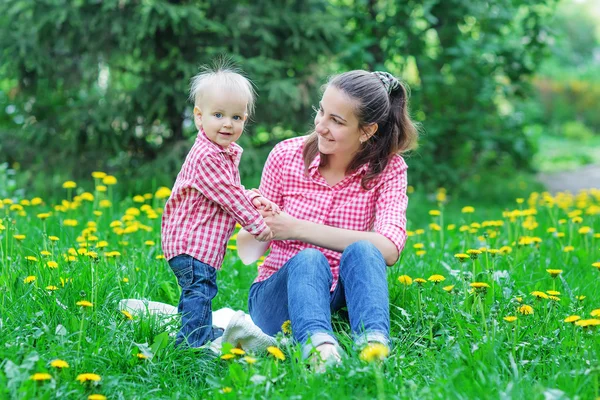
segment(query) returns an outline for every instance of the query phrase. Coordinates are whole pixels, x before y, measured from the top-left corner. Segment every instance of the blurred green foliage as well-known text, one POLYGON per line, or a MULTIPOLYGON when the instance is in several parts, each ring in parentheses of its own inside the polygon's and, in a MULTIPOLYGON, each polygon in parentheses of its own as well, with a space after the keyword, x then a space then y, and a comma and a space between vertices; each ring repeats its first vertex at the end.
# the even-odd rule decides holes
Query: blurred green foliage
POLYGON ((534 80, 536 91, 534 102, 538 106, 537 114, 531 116, 545 126, 550 134, 569 137, 577 123, 581 130, 589 130, 593 134, 600 135, 600 115, 597 110, 600 103, 600 3, 593 0, 563 0, 559 4, 551 24, 553 39, 548 48, 550 55, 541 64, 534 80))
POLYGON ((528 81, 540 63, 552 34, 546 20, 551 17, 555 0, 415 1, 352 0, 220 1, 163 0, 45 1, 4 0, 0 5, 0 160, 20 164, 24 178, 41 190, 61 179, 87 176, 93 170, 104 170, 130 182, 129 190, 137 192, 172 183, 195 134, 186 98, 189 81, 199 66, 222 54, 230 55, 256 84, 259 95, 256 114, 240 144, 246 149, 241 171, 245 180, 255 181, 268 151, 279 140, 310 131, 312 116, 311 105, 318 101, 320 88, 330 74, 358 68, 384 69, 403 77, 412 89, 412 115, 422 126, 421 148, 408 157, 411 184, 429 190, 442 186, 469 189, 489 171, 493 176, 510 177, 516 169, 528 170, 535 148, 527 134, 525 114, 512 104, 529 93, 528 81))

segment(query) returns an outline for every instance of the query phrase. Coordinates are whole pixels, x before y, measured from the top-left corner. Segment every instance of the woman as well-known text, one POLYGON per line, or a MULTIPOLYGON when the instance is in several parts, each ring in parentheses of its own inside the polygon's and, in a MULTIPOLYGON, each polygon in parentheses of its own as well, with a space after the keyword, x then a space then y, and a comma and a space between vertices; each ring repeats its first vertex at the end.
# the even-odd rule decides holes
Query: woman
POLYGON ((303 347, 303 356, 307 358, 315 347, 324 360, 340 360, 338 343, 332 332, 331 313, 347 305, 353 337, 358 348, 376 342, 389 346, 389 306, 386 269, 397 261, 405 243, 407 166, 399 154, 416 147, 417 131, 409 117, 406 90, 398 80, 388 73, 356 70, 333 77, 327 84, 315 118, 315 129, 310 135, 282 141, 272 150, 264 167, 260 188, 261 194, 281 207, 282 213, 264 216, 274 235, 270 253, 260 267, 258 276, 249 292, 249 311, 253 321, 267 334, 272 335, 280 331, 283 321, 291 320, 293 336, 303 347))

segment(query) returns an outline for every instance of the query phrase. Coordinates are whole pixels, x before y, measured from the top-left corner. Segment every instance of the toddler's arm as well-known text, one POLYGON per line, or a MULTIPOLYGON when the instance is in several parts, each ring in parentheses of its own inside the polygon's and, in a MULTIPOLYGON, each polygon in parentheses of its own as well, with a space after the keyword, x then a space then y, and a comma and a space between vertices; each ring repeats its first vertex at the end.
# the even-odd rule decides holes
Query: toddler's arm
POLYGON ((219 155, 215 155, 204 158, 201 163, 196 164, 195 188, 209 199, 217 204, 258 240, 269 240, 272 235, 261 214, 257 211, 252 203, 248 198, 243 187, 235 181, 231 175, 227 170, 227 166, 224 159, 220 159, 219 155))

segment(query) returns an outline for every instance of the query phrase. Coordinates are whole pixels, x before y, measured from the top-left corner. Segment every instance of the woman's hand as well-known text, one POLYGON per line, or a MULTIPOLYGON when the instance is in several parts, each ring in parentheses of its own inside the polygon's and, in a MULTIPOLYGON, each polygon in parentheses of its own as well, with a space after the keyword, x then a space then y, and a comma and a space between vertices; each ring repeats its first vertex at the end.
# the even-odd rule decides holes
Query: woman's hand
POLYGON ((301 224, 301 220, 291 216, 285 212, 281 211, 277 214, 273 215, 273 212, 259 210, 263 216, 266 223, 271 230, 273 236, 272 240, 292 240, 297 238, 298 236, 297 232, 301 224))

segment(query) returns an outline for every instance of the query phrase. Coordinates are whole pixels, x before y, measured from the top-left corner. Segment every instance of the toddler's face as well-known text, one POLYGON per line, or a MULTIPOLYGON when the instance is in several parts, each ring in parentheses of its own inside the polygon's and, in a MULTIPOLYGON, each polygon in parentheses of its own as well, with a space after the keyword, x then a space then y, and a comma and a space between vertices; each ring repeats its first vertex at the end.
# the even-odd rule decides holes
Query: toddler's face
POLYGON ((247 116, 247 100, 238 94, 227 91, 216 91, 206 95, 199 104, 194 107, 194 114, 196 126, 203 128, 209 140, 222 147, 227 148, 241 136, 247 116))

